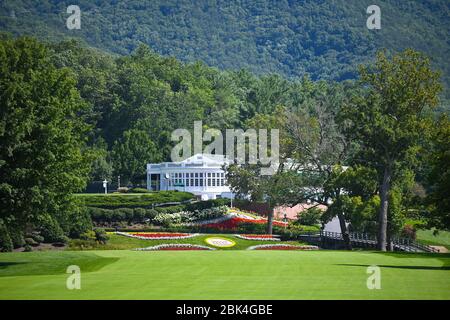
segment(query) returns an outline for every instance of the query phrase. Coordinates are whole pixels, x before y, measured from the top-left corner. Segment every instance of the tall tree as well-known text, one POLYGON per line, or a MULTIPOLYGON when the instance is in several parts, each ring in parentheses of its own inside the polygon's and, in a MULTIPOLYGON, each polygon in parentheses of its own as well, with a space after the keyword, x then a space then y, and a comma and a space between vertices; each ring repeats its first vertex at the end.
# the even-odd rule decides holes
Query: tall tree
POLYGON ((430 185, 430 191, 426 200, 429 206, 427 219, 428 226, 436 228, 440 230, 450 230, 450 121, 447 116, 443 115, 439 120, 432 133, 432 146, 433 150, 427 160, 431 166, 431 170, 427 177, 430 185))
POLYGON ((438 104, 438 95, 442 86, 438 83, 439 74, 431 70, 429 60, 422 55, 409 49, 390 58, 383 52, 379 52, 375 64, 361 67, 360 72, 360 81, 362 86, 367 89, 366 93, 342 109, 341 116, 345 119, 347 136, 360 144, 361 148, 357 160, 368 166, 376 169, 379 175, 380 195, 381 202, 378 217, 378 249, 386 251, 387 240, 389 195, 393 179, 399 173, 399 169, 408 167, 412 164, 417 153, 421 133, 426 129, 427 123, 426 119, 427 111, 438 104))
POLYGON ((145 131, 134 129, 125 131, 122 138, 115 143, 112 152, 112 158, 115 175, 120 175, 122 179, 125 183, 139 183, 143 180, 145 180, 146 164, 152 162, 157 162, 161 160, 161 156, 153 142, 145 131))
POLYGON ((62 221, 73 201, 71 193, 81 191, 87 181, 90 165, 90 153, 86 146, 86 137, 90 127, 86 125, 84 117, 87 105, 82 101, 75 86, 76 82, 69 70, 55 68, 50 61, 48 51, 45 46, 30 38, 20 38, 16 40, 8 39, 0 41, 0 196, 0 217, 11 231, 23 231, 26 224, 38 224, 43 216, 62 221))

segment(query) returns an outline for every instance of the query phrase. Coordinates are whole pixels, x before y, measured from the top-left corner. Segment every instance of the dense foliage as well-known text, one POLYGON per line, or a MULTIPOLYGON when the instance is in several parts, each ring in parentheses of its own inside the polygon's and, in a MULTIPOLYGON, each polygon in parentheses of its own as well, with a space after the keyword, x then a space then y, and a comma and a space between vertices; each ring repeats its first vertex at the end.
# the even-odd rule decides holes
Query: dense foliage
MULTIPOLYGON (((4 233, 6 227, 14 247, 22 246, 26 227, 38 227, 42 229, 45 238, 50 241, 63 241, 65 236, 63 231, 70 232, 72 216, 79 210, 71 194, 80 191, 85 187, 90 170, 92 154, 86 144, 90 127, 85 118, 89 111, 89 107, 81 98, 76 88, 76 80, 70 69, 58 68, 52 65, 48 48, 32 39, 23 38, 16 40, 6 39, 0 42, 0 171, 0 224, 4 233)), ((9 248, 8 235, 3 235, 1 246, 9 248)))
POLYGON ((315 79, 326 79, 339 80, 355 78, 357 74, 356 64, 369 61, 377 49, 383 48, 398 51, 411 47, 433 57, 434 65, 443 71, 446 85, 450 83, 450 68, 447 62, 449 45, 445 40, 450 32, 448 20, 450 6, 447 0, 420 1, 384 0, 376 3, 381 9, 381 30, 367 30, 366 23, 368 16, 365 9, 374 2, 368 0, 306 1, 226 1, 130 0, 126 1, 108 0, 80 0, 76 2, 49 0, 41 1, 18 0, 0 2, 0 28, 18 35, 28 34, 51 40, 72 37, 82 38, 90 45, 107 51, 125 55, 131 53, 143 42, 161 54, 174 56, 182 60, 191 62, 200 60, 209 65, 225 69, 235 69, 246 68, 259 74, 275 72, 291 77, 301 77, 308 73, 315 79), (78 4, 82 15, 80 31, 66 29, 67 5, 78 4))

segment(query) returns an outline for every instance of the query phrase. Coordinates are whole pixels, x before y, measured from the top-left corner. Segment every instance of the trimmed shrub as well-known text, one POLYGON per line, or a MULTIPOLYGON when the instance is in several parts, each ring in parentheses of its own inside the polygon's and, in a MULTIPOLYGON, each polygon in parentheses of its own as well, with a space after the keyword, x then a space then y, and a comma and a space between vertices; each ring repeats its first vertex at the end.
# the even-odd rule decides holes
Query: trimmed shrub
POLYGON ((159 212, 154 209, 146 209, 145 212, 145 217, 146 219, 150 219, 150 221, 154 221, 153 220, 157 215, 158 213, 159 212))
POLYGON ((201 201, 189 204, 186 204, 184 210, 189 211, 202 210, 214 207, 218 207, 226 205, 230 205, 230 199, 223 198, 221 199, 216 199, 204 201, 201 201))
POLYGON ((153 192, 138 194, 116 194, 98 195, 84 194, 76 196, 87 206, 90 207, 108 208, 110 209, 127 207, 128 208, 135 208, 139 207, 144 208, 152 208, 155 204, 159 204, 188 201, 194 199, 194 195, 187 192, 163 191, 153 192))
POLYGON ((135 193, 149 193, 152 191, 147 190, 149 189, 141 188, 133 188, 128 192, 135 193))
POLYGON ((79 238, 81 234, 86 233, 93 228, 91 216, 86 208, 81 208, 81 209, 73 212, 69 214, 67 223, 68 229, 68 233, 70 238, 79 238))
POLYGON ((137 222, 141 222, 145 219, 146 211, 144 208, 135 208, 133 211, 133 221, 137 222))
POLYGON ((24 252, 32 252, 32 248, 31 245, 27 244, 24 246, 24 252))

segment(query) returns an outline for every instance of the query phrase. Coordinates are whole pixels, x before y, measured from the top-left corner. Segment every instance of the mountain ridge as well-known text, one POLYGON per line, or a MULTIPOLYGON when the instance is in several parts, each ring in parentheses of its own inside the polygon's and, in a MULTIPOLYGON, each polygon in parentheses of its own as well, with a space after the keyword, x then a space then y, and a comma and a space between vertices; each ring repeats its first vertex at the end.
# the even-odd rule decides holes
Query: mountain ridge
POLYGON ((40 1, 21 0, 13 1, 0 1, 0 26, 2 30, 18 35, 28 34, 49 40, 58 40, 69 37, 81 38, 89 45, 113 53, 122 55, 131 53, 141 42, 147 44, 160 54, 173 56, 185 62, 201 61, 220 69, 238 69, 245 68, 257 74, 278 73, 289 78, 301 77, 307 73, 315 80, 320 79, 341 81, 355 78, 357 74, 357 65, 371 60, 377 50, 384 48, 395 52, 410 47, 423 52, 431 58, 434 67, 442 71, 442 79, 446 87, 445 98, 449 99, 450 67, 446 61, 450 53, 450 43, 447 38, 450 33, 450 3, 444 0, 416 1, 387 0, 378 2, 381 12, 381 30, 367 30, 366 21, 369 16, 366 11, 371 2, 367 0, 357 1, 334 0, 330 1, 274 1, 270 0, 248 1, 182 1, 170 0, 136 1, 100 0, 96 1, 80 0, 76 3, 52 0, 40 1), (69 16, 65 9, 71 4, 77 4, 81 10, 81 30, 70 30, 66 29, 66 20, 69 16))

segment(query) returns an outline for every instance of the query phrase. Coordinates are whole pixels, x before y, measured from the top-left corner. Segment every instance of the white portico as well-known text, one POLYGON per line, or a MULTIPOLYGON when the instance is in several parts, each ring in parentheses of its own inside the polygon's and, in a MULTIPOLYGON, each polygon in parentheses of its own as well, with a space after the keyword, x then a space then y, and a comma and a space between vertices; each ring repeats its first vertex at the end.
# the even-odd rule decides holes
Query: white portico
POLYGON ((232 198, 232 193, 226 182, 223 166, 230 164, 225 156, 219 155, 201 154, 197 154, 180 162, 166 162, 155 164, 147 164, 147 189, 155 191, 162 190, 176 190, 190 192, 198 196, 203 200, 222 198, 232 198))

